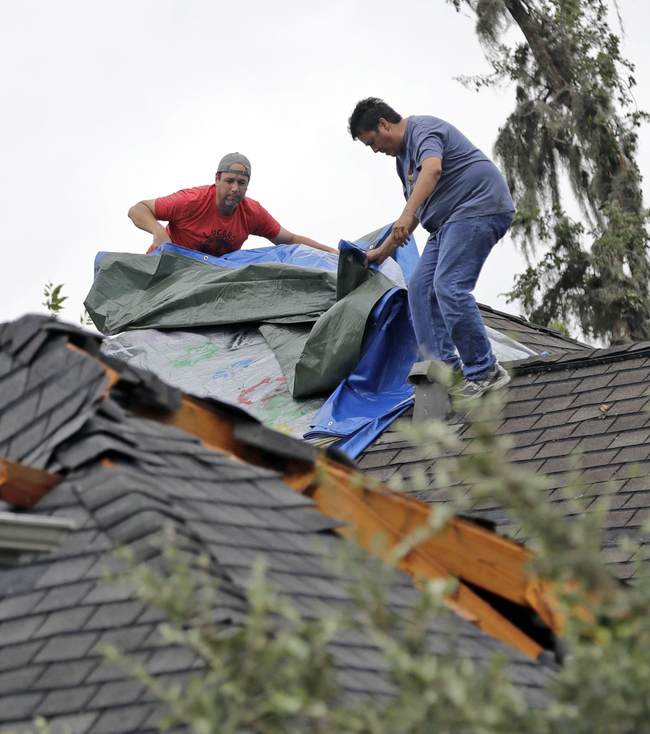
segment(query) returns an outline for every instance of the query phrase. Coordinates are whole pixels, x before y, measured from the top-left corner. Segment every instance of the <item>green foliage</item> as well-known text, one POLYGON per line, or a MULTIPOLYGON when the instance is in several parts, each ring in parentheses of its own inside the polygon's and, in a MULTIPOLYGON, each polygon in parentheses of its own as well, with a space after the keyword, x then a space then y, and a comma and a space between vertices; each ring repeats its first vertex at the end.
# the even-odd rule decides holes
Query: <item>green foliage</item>
POLYGON ((551 329, 567 337, 572 337, 571 333, 568 327, 564 322, 558 321, 549 321, 548 326, 551 329))
POLYGON ((42 304, 52 315, 56 316, 60 314, 63 309, 63 303, 67 300, 67 296, 63 296, 62 293, 63 284, 61 284, 54 286, 52 282, 48 282, 44 287, 43 295, 45 299, 42 304))
POLYGON ((462 80, 476 88, 507 82, 515 85, 515 107, 500 130, 495 146, 496 155, 505 172, 518 210, 512 231, 530 259, 538 247, 546 251, 539 265, 529 267, 517 280, 510 297, 521 301, 528 316, 541 323, 577 320, 584 333, 616 342, 650 338, 650 297, 648 291, 648 212, 643 208, 640 172, 636 163, 638 129, 647 116, 637 109, 631 92, 635 84, 633 64, 621 55, 619 37, 609 28, 607 0, 449 0, 457 9, 468 7, 475 13, 477 32, 492 67, 492 73, 462 80), (561 184, 565 174, 582 214, 582 221, 574 221, 564 208, 561 184), (509 29, 514 24, 522 32, 513 43, 509 29))
POLYGON ((392 569, 351 548, 337 560, 349 583, 354 602, 353 610, 331 609, 316 619, 304 620, 287 601, 275 595, 266 580, 262 561, 255 564, 246 596, 248 612, 239 624, 215 623, 214 611, 219 593, 206 558, 194 559, 176 549, 173 537, 168 536, 163 544, 164 572, 138 562, 128 549, 122 555, 129 564, 128 581, 135 586, 140 600, 163 609, 170 622, 160 627, 164 640, 191 649, 203 662, 196 675, 184 684, 161 682, 147 672, 145 667, 108 645, 104 651, 108 659, 129 669, 167 709, 163 729, 185 724, 200 734, 247 732, 279 734, 290 731, 339 732, 347 734, 386 734, 396 732, 429 732, 435 723, 444 731, 474 731, 489 734, 538 730, 524 701, 510 683, 503 659, 497 659, 483 669, 458 656, 451 626, 447 649, 430 655, 427 631, 433 617, 450 618, 443 598, 452 589, 448 581, 429 582, 408 615, 397 614, 388 601, 392 569), (338 686, 329 644, 339 632, 352 629, 362 632, 384 657, 396 695, 384 701, 348 699, 338 686))
MULTIPOLYGON (((34 721, 32 725, 32 734, 51 734, 51 729, 45 719, 41 717, 37 717, 34 721)), ((19 734, 14 731, 0 730, 0 734, 19 734)), ((65 728, 60 734, 69 734, 69 728, 65 728)), ((19 733, 23 734, 23 732, 19 733)))
POLYGON ((193 561, 180 553, 168 539, 164 547, 166 572, 163 576, 146 564, 133 565, 133 555, 127 552, 125 556, 132 565, 132 578, 143 601, 156 604, 166 612, 170 623, 161 626, 161 635, 167 642, 188 647, 205 663, 205 669, 191 679, 185 688, 176 683, 162 683, 148 674, 144 666, 127 661, 114 647, 107 647, 105 652, 109 660, 125 662, 137 678, 146 684, 169 709, 165 727, 188 722, 200 734, 260 731, 279 734, 301 726, 315 732, 326 732, 322 724, 337 693, 332 662, 327 645, 340 625, 335 615, 305 622, 291 605, 274 594, 266 583, 261 562, 255 566, 247 598, 248 612, 240 626, 214 623, 217 589, 206 558, 193 561))
MULTIPOLYGON (((636 559, 637 571, 635 582, 623 590, 612 578, 600 552, 602 521, 607 511, 607 496, 615 489, 600 488, 602 499, 593 507, 593 490, 583 477, 580 468, 581 455, 575 455, 573 473, 559 498, 564 502, 563 511, 543 499, 548 493, 548 480, 544 476, 523 471, 506 459, 511 439, 496 434, 501 396, 497 392, 474 406, 470 418, 476 451, 461 453, 464 443, 443 424, 407 427, 410 439, 441 458, 435 464, 433 477, 439 491, 453 486, 457 510, 467 510, 486 499, 505 508, 537 556, 534 567, 542 577, 555 581, 559 590, 559 611, 569 620, 561 643, 569 655, 552 685, 554 704, 536 715, 539 730, 548 732, 627 733, 650 731, 650 617, 647 612, 650 602, 650 580, 646 567, 648 551, 628 538, 621 540, 619 551, 623 557, 636 559), (579 608, 591 610, 589 617, 574 613, 579 608), (565 515, 574 516, 567 522, 565 515)), ((642 534, 647 536, 650 526, 647 521, 642 534)))

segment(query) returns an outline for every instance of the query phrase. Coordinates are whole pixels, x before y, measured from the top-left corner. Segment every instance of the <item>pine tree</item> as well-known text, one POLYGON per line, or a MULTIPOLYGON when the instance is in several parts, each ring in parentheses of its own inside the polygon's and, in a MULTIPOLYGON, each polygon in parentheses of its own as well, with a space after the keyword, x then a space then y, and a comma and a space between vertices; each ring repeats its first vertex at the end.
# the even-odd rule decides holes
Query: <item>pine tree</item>
POLYGON ((477 18, 476 30, 493 70, 488 74, 463 80, 479 88, 505 82, 515 82, 515 107, 499 132, 494 152, 506 175, 518 209, 512 232, 526 255, 530 266, 517 279, 509 297, 520 300, 528 317, 542 325, 554 321, 577 323, 585 335, 616 343, 650 338, 650 315, 647 211, 643 207, 640 172, 636 162, 637 130, 648 116, 636 108, 632 92, 635 82, 633 64, 621 55, 619 38, 609 27, 607 0, 449 0, 458 10, 468 6, 477 18), (565 173, 581 212, 577 219, 570 216, 560 192, 565 173), (538 247, 545 251, 537 263, 531 260, 538 247), (513 24, 521 31, 521 35, 509 32, 513 24))

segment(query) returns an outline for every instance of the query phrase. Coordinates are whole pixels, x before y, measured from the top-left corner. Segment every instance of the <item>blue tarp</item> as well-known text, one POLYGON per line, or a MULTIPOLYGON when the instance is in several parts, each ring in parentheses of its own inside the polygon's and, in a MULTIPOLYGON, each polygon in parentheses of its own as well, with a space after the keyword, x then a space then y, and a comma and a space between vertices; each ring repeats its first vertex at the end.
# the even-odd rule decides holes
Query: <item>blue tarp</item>
POLYGON ((413 401, 413 388, 406 380, 417 355, 417 346, 410 320, 406 290, 395 288, 386 293, 373 309, 369 326, 365 338, 362 356, 353 372, 342 381, 316 414, 312 429, 304 435, 307 439, 325 436, 342 436, 334 445, 353 457, 357 456, 384 431, 393 420, 410 407, 413 401))
MULTIPOLYGON (((374 307, 367 327, 361 358, 353 372, 342 381, 316 414, 312 428, 304 437, 309 439, 337 436, 342 437, 333 445, 352 457, 358 456, 400 415, 412 405, 414 389, 407 380, 411 368, 417 357, 417 345, 410 317, 406 290, 396 287, 387 292, 374 307)), ((412 236, 408 243, 396 251, 402 258, 395 257, 402 270, 405 281, 408 282, 419 256, 412 236)), ((371 245, 379 245, 391 230, 391 224, 376 233, 354 242, 341 240, 339 250, 366 250, 371 245)))
POLYGON ((162 251, 170 251, 190 257, 197 260, 222 267, 238 268, 247 265, 274 262, 306 267, 315 267, 333 271, 337 270, 338 260, 336 255, 300 245, 288 245, 246 249, 242 249, 217 257, 167 243, 160 246, 153 254, 157 254, 162 251))
MULTIPOLYGON (((306 267, 314 267, 336 272, 338 260, 336 255, 299 245, 287 245, 246 249, 242 249, 217 257, 169 243, 164 243, 148 254, 157 255, 163 252, 171 252, 195 260, 223 268, 238 268, 252 264, 276 262, 306 267)), ((99 268, 100 261, 108 253, 101 251, 95 256, 95 276, 99 268)))

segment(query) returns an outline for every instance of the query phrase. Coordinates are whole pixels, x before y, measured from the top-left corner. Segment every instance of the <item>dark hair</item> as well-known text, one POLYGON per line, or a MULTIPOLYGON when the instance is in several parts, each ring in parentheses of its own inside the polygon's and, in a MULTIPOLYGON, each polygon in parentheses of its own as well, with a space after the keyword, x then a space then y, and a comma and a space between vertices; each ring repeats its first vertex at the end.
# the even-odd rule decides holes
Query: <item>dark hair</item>
POLYGON ((379 118, 384 118, 387 122, 396 123, 401 121, 402 117, 392 108, 381 99, 374 97, 368 97, 358 102, 353 111, 349 119, 349 131, 353 139, 358 139, 359 133, 378 129, 379 118))

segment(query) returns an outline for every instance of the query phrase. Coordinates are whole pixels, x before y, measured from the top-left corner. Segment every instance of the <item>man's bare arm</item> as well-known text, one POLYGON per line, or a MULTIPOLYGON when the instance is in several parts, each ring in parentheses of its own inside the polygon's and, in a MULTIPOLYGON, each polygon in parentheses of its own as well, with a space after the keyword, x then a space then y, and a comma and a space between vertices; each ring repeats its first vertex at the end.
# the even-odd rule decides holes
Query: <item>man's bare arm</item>
POLYGON ((367 250, 367 259, 369 263, 374 262, 378 264, 382 263, 395 252, 398 246, 393 233, 391 230, 391 232, 381 245, 373 249, 367 250))
POLYGON ((153 243, 155 247, 166 242, 171 242, 168 232, 155 217, 155 200, 142 200, 131 207, 128 212, 128 216, 136 227, 153 235, 153 243))
POLYGON ((339 255, 338 254, 338 250, 317 242, 312 239, 302 235, 295 234, 282 227, 281 228, 277 236, 269 240, 275 245, 284 244, 301 244, 323 251, 339 255))

